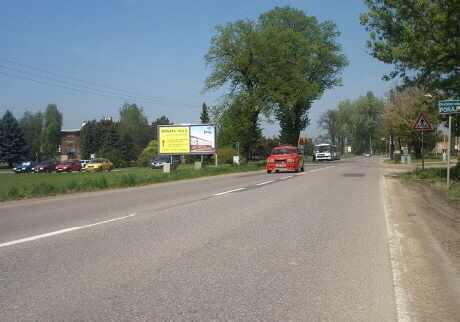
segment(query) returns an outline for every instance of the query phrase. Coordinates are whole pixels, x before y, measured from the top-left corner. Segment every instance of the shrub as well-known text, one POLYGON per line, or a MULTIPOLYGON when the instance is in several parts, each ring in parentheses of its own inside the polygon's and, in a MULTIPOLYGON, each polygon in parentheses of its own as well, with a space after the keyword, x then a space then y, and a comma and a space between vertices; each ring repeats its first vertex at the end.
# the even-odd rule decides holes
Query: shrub
POLYGON ((137 165, 140 166, 149 166, 150 161, 157 155, 158 149, 158 144, 156 140, 151 140, 145 149, 142 151, 137 160, 137 165))
POLYGON ((233 155, 234 157, 237 153, 237 152, 234 148, 230 147, 222 147, 217 150, 218 160, 220 164, 232 164, 233 162, 233 155))
POLYGON ((136 176, 132 174, 127 174, 129 175, 122 175, 120 179, 120 185, 123 186, 127 186, 131 187, 136 185, 138 180, 136 176))

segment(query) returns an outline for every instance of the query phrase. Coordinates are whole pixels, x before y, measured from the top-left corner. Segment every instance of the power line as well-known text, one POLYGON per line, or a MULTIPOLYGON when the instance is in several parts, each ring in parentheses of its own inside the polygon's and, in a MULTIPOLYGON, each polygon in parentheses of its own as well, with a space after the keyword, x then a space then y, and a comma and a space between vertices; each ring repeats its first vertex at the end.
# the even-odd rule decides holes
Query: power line
POLYGON ((45 69, 17 62, 10 59, 0 58, 2 61, 32 70, 41 72, 47 74, 52 75, 66 79, 76 82, 94 86, 98 87, 102 89, 106 89, 120 93, 124 93, 130 95, 141 98, 152 99, 164 99, 159 96, 145 96, 135 92, 123 89, 113 87, 98 83, 94 82, 89 82, 66 74, 53 72, 45 69))
POLYGON ((17 73, 21 75, 25 75, 27 77, 32 77, 50 83, 47 85, 56 84, 60 84, 60 85, 64 84, 67 88, 72 87, 70 88, 78 89, 82 92, 87 91, 91 91, 91 93, 98 93, 103 94, 107 96, 112 96, 126 99, 128 98, 155 104, 160 103, 159 101, 150 100, 137 97, 130 95, 125 95, 122 93, 118 93, 114 91, 100 90, 102 89, 95 88, 88 86, 75 84, 58 78, 38 75, 27 71, 3 65, 0 64, 0 68, 17 73))
POLYGON ((20 75, 14 75, 4 71, 0 74, 19 79, 31 81, 36 83, 50 86, 54 86, 83 93, 88 93, 101 96, 128 99, 139 101, 156 105, 160 104, 166 107, 169 106, 179 106, 192 108, 196 108, 199 104, 193 107, 187 104, 180 102, 172 102, 167 103, 164 101, 165 97, 155 96, 141 96, 133 95, 134 92, 98 84, 93 82, 89 82, 63 74, 53 72, 40 68, 16 62, 12 60, 4 58, 0 58, 2 61, 19 66, 22 66, 33 71, 30 71, 12 67, 4 64, 0 64, 0 68, 6 69, 8 71, 12 71, 20 75), (61 78, 38 74, 37 71, 50 75, 56 75, 61 78), (89 87, 87 84, 95 84, 89 87))

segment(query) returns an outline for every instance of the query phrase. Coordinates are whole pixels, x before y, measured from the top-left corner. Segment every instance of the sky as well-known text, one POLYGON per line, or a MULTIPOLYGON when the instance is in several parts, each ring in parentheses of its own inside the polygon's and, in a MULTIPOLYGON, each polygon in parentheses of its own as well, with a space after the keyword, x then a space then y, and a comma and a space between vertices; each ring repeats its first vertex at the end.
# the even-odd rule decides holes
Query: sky
MULTIPOLYGON (((126 102, 135 103, 143 107, 150 122, 163 114, 176 123, 198 123, 202 101, 212 106, 218 102, 223 91, 203 93, 205 79, 210 71, 205 64, 204 58, 217 25, 233 22, 240 19, 256 19, 260 14, 278 6, 290 6, 303 10, 307 15, 316 16, 320 21, 333 20, 341 33, 339 40, 350 63, 343 73, 343 85, 329 90, 313 105, 310 113, 311 121, 306 131, 307 137, 316 136, 319 132, 317 120, 326 109, 335 108, 342 99, 354 99, 371 91, 382 97, 394 84, 382 80, 382 75, 392 69, 369 56, 366 46, 367 34, 358 17, 367 9, 361 0, 299 0, 285 1, 263 0, 243 0, 221 1, 210 0, 178 1, 123 0, 101 1, 88 0, 70 1, 3 1, 0 13, 0 38, 3 44, 0 53, 0 115, 9 109, 19 118, 26 110, 33 111, 44 110, 49 103, 57 104, 64 117, 63 129, 77 129, 83 121, 110 116, 116 119, 121 105, 126 102)), ((269 136, 276 135, 280 128, 275 124, 263 122, 264 133, 269 136)))

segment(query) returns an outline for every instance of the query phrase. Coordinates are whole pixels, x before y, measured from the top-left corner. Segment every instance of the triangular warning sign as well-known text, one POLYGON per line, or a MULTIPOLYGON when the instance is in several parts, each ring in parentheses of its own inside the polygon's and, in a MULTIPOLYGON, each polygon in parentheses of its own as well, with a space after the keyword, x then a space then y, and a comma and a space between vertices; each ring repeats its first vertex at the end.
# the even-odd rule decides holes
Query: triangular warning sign
POLYGON ((413 127, 416 130, 425 131, 429 131, 433 130, 433 127, 431 123, 428 119, 426 114, 424 112, 420 112, 413 127))

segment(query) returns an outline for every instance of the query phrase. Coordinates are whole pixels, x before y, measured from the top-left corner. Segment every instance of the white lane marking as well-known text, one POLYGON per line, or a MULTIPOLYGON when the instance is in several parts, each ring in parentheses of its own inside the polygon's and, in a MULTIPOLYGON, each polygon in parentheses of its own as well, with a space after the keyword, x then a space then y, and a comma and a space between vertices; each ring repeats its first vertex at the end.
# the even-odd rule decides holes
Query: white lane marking
POLYGON ((132 214, 125 216, 111 219, 90 224, 81 226, 76 226, 63 229, 43 234, 33 236, 24 238, 3 243, 0 244, 0 248, 33 241, 40 239, 54 236, 74 231, 89 228, 100 225, 125 219, 136 216, 136 213, 132 213, 132 214))
POLYGON ((280 180, 284 180, 294 177, 291 175, 289 176, 288 176, 280 178, 280 180))
POLYGON ((329 166, 321 168, 308 171, 310 173, 318 172, 326 169, 333 168, 336 166, 329 166))
POLYGON ((408 302, 409 295, 402 285, 402 274, 404 270, 402 261, 403 255, 402 256, 401 238, 391 219, 391 215, 392 209, 391 205, 387 199, 387 194, 386 183, 383 175, 380 175, 380 189, 385 218, 389 254, 393 279, 393 283, 396 305, 397 320, 400 322, 410 322, 412 319, 409 313, 408 302))
POLYGON ((256 184, 256 186, 262 186, 267 184, 272 183, 275 181, 273 180, 269 180, 271 181, 267 181, 256 184))
POLYGON ((213 194, 213 196, 219 196, 224 195, 226 194, 235 192, 240 191, 247 189, 248 188, 242 187, 244 188, 239 188, 235 189, 222 192, 213 194))

